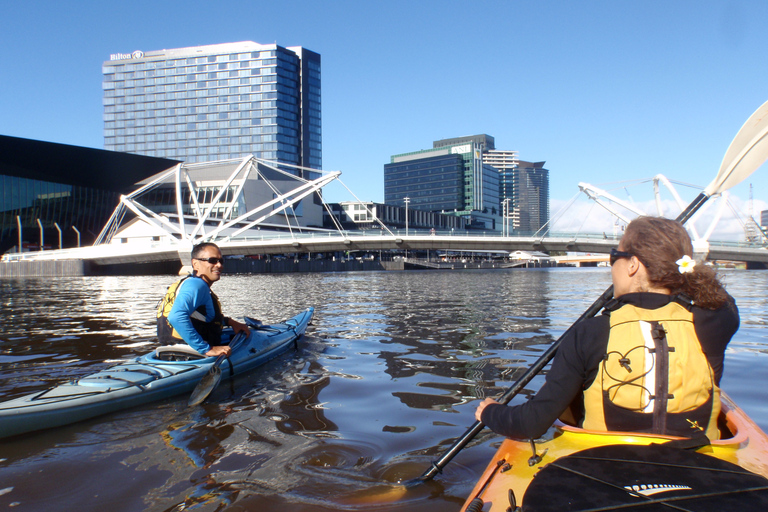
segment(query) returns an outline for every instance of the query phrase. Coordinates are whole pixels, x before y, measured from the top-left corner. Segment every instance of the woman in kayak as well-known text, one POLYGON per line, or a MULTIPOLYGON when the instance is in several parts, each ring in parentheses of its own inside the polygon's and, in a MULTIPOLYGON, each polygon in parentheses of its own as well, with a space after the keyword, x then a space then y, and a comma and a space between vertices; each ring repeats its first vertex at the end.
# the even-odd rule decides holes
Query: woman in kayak
POLYGON ((487 398, 477 408, 475 416, 493 431, 514 438, 539 438, 557 418, 587 429, 643 432, 690 437, 704 433, 711 439, 718 439, 717 418, 720 409, 719 388, 726 346, 739 327, 739 316, 735 303, 720 284, 714 270, 692 259, 693 247, 687 233, 679 222, 655 217, 639 217, 628 225, 617 249, 612 250, 610 259, 614 296, 600 316, 583 320, 563 339, 541 389, 530 401, 510 408, 487 398))
POLYGON ((247 336, 251 332, 246 325, 222 315, 220 302, 211 289, 211 285, 220 279, 224 261, 217 245, 213 243, 201 243, 193 247, 191 254, 193 273, 171 285, 159 306, 157 313, 158 339, 161 344, 167 345, 185 342, 200 353, 209 357, 223 354, 228 356, 231 352, 230 347, 221 343, 222 326, 231 326, 235 332, 245 332, 247 336))

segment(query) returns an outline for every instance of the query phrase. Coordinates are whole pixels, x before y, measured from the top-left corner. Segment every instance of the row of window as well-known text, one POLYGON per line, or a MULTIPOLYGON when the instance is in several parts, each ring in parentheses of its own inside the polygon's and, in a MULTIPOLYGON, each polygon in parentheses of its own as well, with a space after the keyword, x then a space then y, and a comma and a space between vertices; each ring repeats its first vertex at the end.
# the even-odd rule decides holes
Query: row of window
MULTIPOLYGON (((141 87, 117 89, 113 88, 105 89, 104 94, 105 98, 118 97, 134 98, 146 95, 146 101, 173 99, 192 98, 213 97, 224 96, 228 94, 240 94, 265 92, 278 90, 278 84, 274 83, 266 83, 258 85, 260 82, 256 80, 248 80, 247 83, 253 85, 246 85, 230 84, 229 86, 217 87, 213 87, 205 89, 192 87, 195 84, 178 84, 174 85, 175 91, 158 92, 155 90, 162 86, 141 87)), ((241 81, 244 79, 237 79, 241 81)))
POLYGON ((418 178, 425 177, 456 177, 460 176, 463 170, 454 165, 431 167, 413 168, 413 166, 404 166, 400 167, 392 164, 386 164, 384 168, 386 180, 389 176, 393 179, 418 178))
POLYGON ((250 144, 266 142, 281 142, 297 146, 299 142, 298 137, 291 137, 273 134, 269 135, 240 135, 216 134, 219 136, 209 136, 205 137, 199 134, 194 134, 195 137, 178 138, 174 139, 157 135, 140 135, 105 137, 105 142, 109 144, 122 144, 145 143, 154 144, 158 147, 194 147, 196 145, 237 144, 250 144), (158 144, 170 144, 164 146, 158 144))
MULTIPOLYGON (((194 96, 187 93, 187 97, 217 96, 223 94, 242 94, 256 92, 274 91, 278 90, 276 81, 265 81, 262 76, 255 79, 244 78, 213 81, 187 82, 181 82, 170 84, 166 84, 129 87, 120 87, 118 83, 102 83, 105 91, 105 97, 133 97, 141 95, 149 95, 153 94, 195 92, 194 96), (112 89, 115 93, 109 93, 112 89)), ((293 86, 293 93, 298 95, 298 90, 293 86)))
MULTIPOLYGON (((155 63, 161 65, 138 70, 135 64, 107 64, 103 66, 102 71, 106 80, 114 80, 179 75, 204 72, 244 69, 275 68, 285 73, 298 74, 298 65, 296 61, 288 62, 283 59, 251 59, 238 62, 200 63, 196 65, 176 66, 171 63, 174 61, 160 61, 155 63)), ((318 71, 315 76, 320 76, 318 71)))
MULTIPOLYGON (((273 99, 260 101, 237 103, 224 103, 195 106, 163 108, 164 101, 145 105, 128 104, 112 105, 105 105, 104 113, 136 112, 136 117, 165 117, 181 115, 188 115, 202 113, 210 113, 248 111, 278 107, 278 100, 273 99)), ((296 110, 291 103, 281 101, 280 107, 285 109, 296 110)))
MULTIPOLYGON (((275 124, 273 118, 260 120, 260 119, 232 121, 212 121, 205 123, 167 124, 146 125, 138 124, 133 120, 123 122, 111 121, 105 122, 105 131, 124 129, 132 131, 136 133, 154 133, 181 134, 203 132, 207 130, 214 130, 229 129, 249 127, 252 133, 277 133, 279 128, 284 128, 275 124), (256 121, 265 121, 262 125, 256 121)), ((288 121, 276 120, 285 125, 285 131, 297 128, 294 124, 288 121)))
POLYGON ((273 118, 279 114, 286 114, 278 116, 286 119, 295 120, 298 118, 295 113, 287 110, 279 110, 275 108, 270 108, 262 110, 250 110, 230 112, 225 112, 201 113, 190 115, 158 115, 157 111, 115 112, 112 108, 103 115, 103 120, 108 121, 144 120, 145 122, 139 124, 151 125, 177 123, 202 122, 216 120, 238 119, 245 120, 267 118, 273 118))
POLYGON ((146 108, 176 108, 192 106, 198 106, 255 102, 276 98, 276 91, 270 91, 261 93, 239 94, 212 96, 205 97, 173 99, 159 98, 155 95, 150 99, 143 96, 121 97, 110 96, 103 99, 104 106, 113 105, 133 105, 133 108, 139 108, 142 104, 146 108))
POLYGON ((252 125, 261 125, 261 118, 276 118, 278 111, 277 109, 266 109, 232 113, 225 112, 216 114, 200 114, 189 116, 159 117, 153 117, 139 118, 131 113, 106 113, 102 116, 104 121, 123 121, 127 125, 142 125, 149 126, 166 125, 170 122, 180 123, 212 121, 217 120, 221 121, 231 119, 250 120, 252 125))
MULTIPOLYGON (((241 134, 283 133, 291 135, 298 135, 299 127, 298 123, 282 119, 266 118, 264 119, 219 121, 196 123, 183 123, 175 124, 171 123, 154 125, 138 125, 133 121, 125 122, 109 121, 105 123, 105 135, 127 135, 161 133, 177 134, 190 139, 190 134, 201 133, 211 130, 222 130, 237 131, 241 134)), ((310 135, 317 135, 312 140, 320 140, 320 131, 307 130, 310 135)))
POLYGON ((298 88, 299 82, 292 76, 283 76, 279 73, 275 74, 274 69, 265 68, 253 70, 203 73, 151 78, 116 80, 103 80, 102 89, 127 89, 139 87, 165 86, 177 84, 196 84, 199 88, 202 84, 209 86, 221 86, 241 84, 264 83, 271 83, 276 82, 289 87, 298 88))
POLYGON ((266 59, 278 57, 276 50, 269 50, 267 51, 243 52, 239 53, 202 56, 172 59, 152 60, 147 60, 139 62, 129 61, 111 61, 104 64, 104 68, 121 67, 133 71, 147 69, 155 69, 175 67, 190 65, 253 59, 266 59))
POLYGON ((132 80, 155 79, 166 77, 182 77, 196 74, 201 76, 207 73, 212 74, 226 75, 227 72, 242 73, 242 76, 254 74, 256 75, 260 74, 275 73, 278 68, 274 60, 269 61, 255 61, 227 64, 221 64, 201 65, 194 67, 161 69, 142 71, 125 71, 118 68, 111 68, 104 70, 104 81, 108 82, 126 80, 132 80))
POLYGON ((248 143, 246 140, 241 143, 231 139, 239 139, 236 137, 220 137, 222 138, 199 139, 187 141, 185 140, 163 140, 151 142, 119 142, 119 138, 115 138, 116 142, 109 140, 105 142, 105 147, 124 148, 125 151, 134 152, 151 151, 157 149, 190 148, 194 150, 205 148, 219 148, 221 152, 238 151, 247 153, 254 152, 272 150, 284 150, 294 154, 297 154, 297 145, 280 142, 248 143))
POLYGON ((142 103, 118 102, 105 103, 104 107, 105 113, 126 112, 137 112, 137 116, 146 117, 164 116, 208 112, 245 111, 272 108, 280 108, 290 112, 296 112, 300 109, 296 98, 282 93, 270 92, 261 94, 232 96, 227 97, 232 101, 226 102, 182 100, 176 101, 158 101, 142 103), (254 101, 238 101, 244 98, 254 101))

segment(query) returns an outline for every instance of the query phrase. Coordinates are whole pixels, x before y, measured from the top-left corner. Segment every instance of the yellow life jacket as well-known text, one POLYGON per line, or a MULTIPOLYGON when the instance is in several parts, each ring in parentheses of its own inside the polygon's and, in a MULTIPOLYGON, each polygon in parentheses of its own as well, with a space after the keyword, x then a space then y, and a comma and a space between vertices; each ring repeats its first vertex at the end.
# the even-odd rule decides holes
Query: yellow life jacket
MULTIPOLYGON (((191 274, 170 285, 165 295, 158 304, 157 313, 157 323, 158 341, 164 345, 183 343, 183 338, 167 319, 172 309, 178 289, 185 280, 191 277, 196 277, 191 274)), ((221 332, 223 320, 220 301, 213 291, 210 291, 215 313, 214 319, 210 322, 206 322, 205 317, 206 312, 204 306, 191 313, 190 318, 192 325, 202 338, 212 346, 221 344, 221 332)))
POLYGON ((660 308, 651 310, 627 304, 610 313, 610 333, 607 349, 594 381, 584 392, 585 413, 583 427, 587 429, 644 432, 689 437, 703 431, 710 440, 718 439, 717 418, 720 411, 720 391, 715 382, 713 371, 702 349, 694 328, 692 311, 674 301, 660 308))

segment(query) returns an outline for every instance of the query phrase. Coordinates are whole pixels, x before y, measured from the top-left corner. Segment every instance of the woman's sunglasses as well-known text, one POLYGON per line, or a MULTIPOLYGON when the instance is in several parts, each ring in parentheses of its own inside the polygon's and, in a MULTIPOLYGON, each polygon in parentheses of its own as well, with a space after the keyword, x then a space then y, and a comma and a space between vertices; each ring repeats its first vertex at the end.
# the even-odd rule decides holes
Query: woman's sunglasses
POLYGON ((201 261, 205 261, 212 265, 217 265, 215 264, 221 263, 223 266, 224 259, 222 258, 211 257, 207 258, 194 258, 197 260, 201 261))
POLYGON ((623 258, 630 258, 634 255, 628 252, 620 251, 614 248, 612 248, 610 252, 610 258, 609 256, 610 265, 613 266, 618 259, 623 258))

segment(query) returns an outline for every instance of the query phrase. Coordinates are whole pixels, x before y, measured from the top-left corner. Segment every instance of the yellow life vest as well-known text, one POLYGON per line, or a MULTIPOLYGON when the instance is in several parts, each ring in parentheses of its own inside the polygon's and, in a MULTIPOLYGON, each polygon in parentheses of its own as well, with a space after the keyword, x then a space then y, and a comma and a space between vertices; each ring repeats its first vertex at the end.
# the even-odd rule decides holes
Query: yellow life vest
POLYGON ((650 310, 627 304, 610 313, 610 333, 607 349, 594 381, 584 392, 585 415, 583 427, 589 429, 645 432, 690 437, 699 432, 704 432, 710 440, 718 439, 717 418, 720 411, 720 389, 715 385, 714 373, 702 349, 694 328, 692 312, 677 302, 671 302, 661 308, 650 310))
MULTIPOLYGON (((170 285, 165 295, 158 304, 157 313, 157 323, 158 341, 165 345, 174 344, 183 342, 183 338, 167 319, 175 301, 177 292, 182 283, 187 279, 195 276, 189 275, 170 285)), ((221 343, 221 332, 223 321, 220 301, 213 291, 210 291, 215 313, 214 319, 210 322, 205 321, 205 310, 203 306, 189 315, 193 326, 203 339, 211 345, 217 345, 221 343)))

